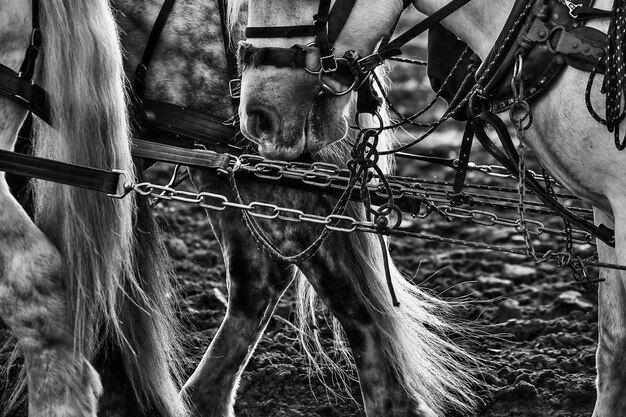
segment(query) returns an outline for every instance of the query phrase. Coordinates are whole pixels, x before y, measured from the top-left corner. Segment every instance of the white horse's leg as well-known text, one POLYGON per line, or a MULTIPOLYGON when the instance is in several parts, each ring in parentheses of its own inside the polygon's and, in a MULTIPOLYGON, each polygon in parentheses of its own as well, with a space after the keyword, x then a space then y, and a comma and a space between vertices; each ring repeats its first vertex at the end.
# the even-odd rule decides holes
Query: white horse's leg
MULTIPOLYGON (((234 417, 234 406, 236 391, 240 378, 282 295, 293 280, 296 271, 294 267, 271 260, 259 250, 240 220, 240 215, 234 208, 221 213, 209 212, 212 224, 221 246, 227 271, 227 280, 229 293, 227 312, 218 331, 193 374, 186 383, 183 391, 190 396, 196 415, 204 417, 234 417)), ((195 181, 200 190, 210 187, 204 183, 195 181)))
MULTIPOLYGON (((593 416, 598 417, 626 416, 626 271, 608 270, 601 270, 601 276, 607 280, 599 284, 598 305, 599 335, 596 359, 597 363, 597 399, 593 416)), ((626 215, 617 213, 615 224, 616 228, 616 245, 615 250, 600 242, 598 248, 600 262, 626 264, 626 215)), ((596 221, 609 226, 613 226, 613 219, 596 209, 595 214, 596 221)))
MULTIPOLYGON (((24 355, 29 391, 29 416, 68 417, 95 416, 98 395, 101 389, 98 376, 86 360, 74 353, 72 323, 66 315, 63 265, 58 251, 35 225, 10 193, 4 173, 0 172, 0 315, 18 338, 18 343, 24 355)), ((10 105, 0 108, 6 117, 0 120, 14 119, 12 129, 6 129, 2 138, 2 149, 12 149, 16 133, 11 138, 7 133, 16 132, 26 112, 20 111, 9 112, 10 105)))
POLYGON ((65 303, 64 275, 59 253, 42 232, 35 227, 21 207, 11 196, 2 175, 0 183, 0 287, 0 315, 17 337, 19 345, 24 355, 29 391, 29 416, 70 417, 95 416, 98 396, 101 390, 98 376, 86 359, 74 353, 71 320, 66 316, 65 303))

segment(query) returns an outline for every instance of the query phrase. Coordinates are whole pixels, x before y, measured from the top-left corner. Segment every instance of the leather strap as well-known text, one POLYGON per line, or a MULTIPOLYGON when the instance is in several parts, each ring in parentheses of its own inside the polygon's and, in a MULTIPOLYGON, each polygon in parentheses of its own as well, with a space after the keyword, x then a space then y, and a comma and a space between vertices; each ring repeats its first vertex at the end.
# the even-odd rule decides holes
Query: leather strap
MULTIPOLYGON (((228 29, 227 15, 228 5, 228 0, 218 0, 218 7, 220 15, 220 20, 222 36, 224 47, 230 82, 239 78, 238 72, 237 59, 234 47, 232 43, 228 29)), ((234 94, 234 92, 230 90, 231 101, 233 108, 233 113, 237 114, 240 101, 239 94, 234 94)))
POLYGON ((609 10, 605 10, 583 5, 575 8, 576 9, 571 10, 570 15, 577 19, 581 20, 585 20, 601 18, 608 18, 612 16, 612 12, 609 10))
POLYGON ((50 124, 49 104, 46 92, 39 86, 24 78, 19 77, 17 73, 0 63, 0 96, 6 97, 30 111, 45 122, 50 124))
POLYGON ((245 30, 245 38, 285 38, 302 37, 315 36, 316 30, 314 25, 301 25, 297 26, 284 26, 262 27, 247 27, 245 30))
POLYGON ((0 170, 10 173, 46 180, 112 194, 117 194, 121 183, 124 179, 124 174, 117 172, 69 164, 48 159, 18 153, 4 150, 0 150, 0 170))
POLYGON ((356 0, 337 0, 328 17, 328 40, 330 45, 334 45, 348 20, 356 0))
POLYGON ((463 189, 469 163, 471 149, 474 136, 474 129, 471 121, 467 121, 464 132, 460 151, 458 160, 458 164, 456 168, 456 173, 453 185, 453 193, 457 194, 460 193, 463 189))
POLYGON ((165 0, 150 33, 142 58, 136 68, 134 76, 134 91, 138 99, 142 101, 145 96, 145 79, 148 68, 150 64, 159 39, 173 7, 175 3, 175 0, 165 0))
POLYGON ((133 157, 163 161, 164 162, 206 169, 220 169, 225 171, 229 166, 231 158, 229 154, 225 153, 219 153, 202 149, 186 149, 174 146, 138 139, 134 139, 132 149, 133 157))
POLYGON ((216 143, 224 144, 232 153, 242 153, 242 148, 233 145, 239 132, 232 126, 226 125, 216 117, 206 113, 167 103, 149 100, 145 100, 143 108, 140 113, 135 116, 141 128, 139 133, 144 140, 151 138, 161 142, 166 142, 174 146, 193 148, 197 143, 212 146, 216 143), (171 138, 163 134, 163 132, 171 134, 171 138))
POLYGON ((19 71, 19 77, 30 81, 33 77, 36 62, 42 42, 42 33, 39 21, 39 0, 31 0, 32 8, 32 27, 30 43, 25 53, 25 56, 19 71))
POLYGON ((471 1, 472 0, 453 0, 441 8, 391 41, 386 45, 373 54, 360 60, 359 65, 362 71, 367 72, 374 70, 378 66, 382 64, 387 59, 402 54, 400 48, 410 41, 438 23, 471 1))
POLYGON ((258 48, 246 43, 239 43, 239 55, 242 59, 241 65, 254 67, 259 66, 269 65, 281 68, 297 68, 302 69, 306 68, 306 56, 308 52, 306 48, 300 45, 295 45, 289 48, 273 47, 268 47, 258 48))

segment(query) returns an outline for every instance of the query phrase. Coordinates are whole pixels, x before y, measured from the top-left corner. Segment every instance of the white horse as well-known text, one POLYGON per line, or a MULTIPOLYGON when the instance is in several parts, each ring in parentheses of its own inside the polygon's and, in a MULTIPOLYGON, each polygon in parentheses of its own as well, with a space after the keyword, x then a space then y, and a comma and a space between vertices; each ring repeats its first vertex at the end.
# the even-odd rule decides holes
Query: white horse
MULTIPOLYGON (((182 390, 191 398, 196 415, 211 417, 234 416, 234 400, 241 375, 269 321, 280 298, 295 276, 301 273, 311 285, 305 290, 312 294, 311 286, 341 324, 350 345, 359 376, 366 411, 373 416, 408 416, 419 410, 421 414, 435 415, 446 409, 469 409, 475 397, 473 390, 474 376, 465 365, 471 357, 447 338, 465 332, 447 318, 450 305, 419 290, 406 281, 392 263, 391 273, 401 307, 393 307, 385 281, 384 264, 379 239, 371 234, 333 233, 310 260, 293 265, 274 259, 261 249, 244 226, 239 210, 229 208, 222 211, 206 210, 224 256, 228 286, 228 309, 221 325, 200 363, 182 390)), ((217 1, 190 0, 175 2, 155 48, 152 62, 146 76, 146 97, 214 115, 224 120, 231 116, 231 104, 227 92, 229 78, 219 17, 217 1)), ((143 54, 158 11, 163 3, 150 0, 115 0, 115 7, 120 10, 118 21, 123 31, 122 43, 127 53, 125 66, 131 75, 143 54)), ((261 201, 321 215, 329 215, 336 198, 277 186, 237 176, 244 201, 261 201)), ((264 231, 280 250, 287 253, 300 252, 324 229, 316 224, 266 220, 259 222, 264 231)), ((190 169, 192 180, 199 190, 223 194, 233 199, 233 192, 218 175, 210 171, 190 169)), ((344 142, 316 156, 319 160, 343 165, 350 157, 350 147, 344 142)), ((364 220, 363 206, 352 202, 346 211, 351 215, 364 220)), ((313 301, 307 296, 299 299, 301 309, 315 320, 310 310, 313 301)), ((390 136, 381 137, 381 146, 391 146, 390 136)), ((381 158, 381 165, 389 163, 388 158, 381 158)))
MULTIPOLYGON (((175 376, 178 372, 176 327, 170 298, 171 288, 164 268, 163 249, 150 233, 156 228, 144 201, 138 204, 132 196, 116 201, 101 193, 42 181, 33 182, 34 221, 10 194, 4 172, 0 173, 0 317, 13 331, 23 354, 30 417, 95 417, 99 408, 109 414, 180 416, 186 413, 186 407, 179 397, 175 376), (119 402, 130 405, 128 410, 119 409, 119 402), (102 380, 91 362, 101 371, 102 380)), ((34 153, 46 158, 103 169, 119 169, 134 173, 130 152, 121 52, 116 25, 107 0, 48 0, 40 2, 38 17, 41 24, 42 44, 33 79, 48 92, 52 127, 40 122, 36 123, 34 153)), ((0 0, 0 63, 17 73, 32 38, 33 10, 31 0, 0 0)), ((0 150, 13 150, 19 130, 28 111, 6 97, 0 97, 0 150)), ((14 415, 9 405, 3 404, 0 415, 14 415)))
MULTIPOLYGON (((586 108, 584 95, 589 74, 568 67, 550 91, 531 105, 534 121, 526 136, 529 145, 550 173, 575 194, 595 207, 596 223, 615 228, 615 249, 598 241, 600 261, 626 265, 626 213, 622 212, 626 203, 626 154, 616 151, 613 135, 591 117, 586 108)), ((261 152, 276 157, 292 158, 306 150, 315 151, 342 137, 344 130, 333 135, 323 134, 320 125, 345 126, 342 116, 350 97, 318 96, 320 86, 317 77, 302 70, 269 66, 251 66, 243 72, 241 118, 243 131, 249 139, 259 143, 261 152)), ((626 376, 623 371, 626 354, 626 273, 613 270, 601 270, 601 276, 608 278, 599 285, 599 339, 597 355, 597 400, 593 415, 598 417, 626 415, 626 376)), ((371 54, 383 36, 387 35, 403 9, 402 0, 377 1, 373 0, 358 0, 334 46, 337 57, 349 50, 356 50, 362 57, 371 54)), ((441 22, 468 45, 485 61, 514 4, 514 0, 473 0, 441 22)), ((305 0, 250 0, 248 4, 248 25, 258 27, 300 25, 310 25, 318 9, 318 2, 305 0)), ((295 44, 307 45, 314 40, 311 36, 285 38, 254 38, 246 41, 256 47, 290 47, 295 44)), ((448 0, 413 0, 413 5, 428 16, 447 4, 448 0)), ((598 92, 603 78, 599 76, 591 93, 591 101, 595 108, 601 108, 604 97, 598 92)), ((592 20, 589 24, 607 33, 608 20, 592 20)), ((606 10, 613 8, 611 0, 598 0, 593 7, 606 10)), ((310 53, 311 64, 314 68, 319 58, 310 53)))

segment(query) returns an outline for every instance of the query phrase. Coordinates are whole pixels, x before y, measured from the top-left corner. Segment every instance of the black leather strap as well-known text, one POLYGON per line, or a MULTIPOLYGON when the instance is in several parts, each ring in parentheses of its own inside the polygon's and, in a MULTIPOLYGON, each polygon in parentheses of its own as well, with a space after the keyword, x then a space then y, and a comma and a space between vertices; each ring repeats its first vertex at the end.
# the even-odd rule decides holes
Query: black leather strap
POLYGON ((145 97, 145 79, 148 68, 150 64, 159 39, 173 7, 175 3, 175 0, 165 0, 162 6, 149 36, 142 58, 136 68, 134 76, 134 91, 138 99, 141 100, 145 97))
POLYGON ((116 194, 119 190, 120 184, 124 179, 123 174, 111 171, 75 165, 4 150, 0 150, 0 170, 11 173, 60 183, 112 194, 116 194))
POLYGON ((376 53, 364 58, 358 62, 363 72, 368 72, 373 70, 387 59, 394 56, 400 55, 403 52, 399 49, 410 41, 438 23, 442 20, 462 7, 472 0, 453 0, 414 26, 412 27, 380 49, 376 53))
POLYGON ((215 143, 221 143, 232 147, 232 151, 242 151, 239 147, 233 146, 239 131, 232 126, 225 125, 218 118, 206 113, 167 103, 149 100, 145 100, 142 112, 136 116, 143 131, 139 132, 144 140, 151 136, 160 141, 167 141, 167 138, 158 139, 162 135, 159 131, 172 134, 174 138, 169 144, 179 146, 192 147, 197 143, 211 145, 215 143))
POLYGON ((319 50, 322 69, 327 72, 333 71, 337 69, 337 63, 329 37, 328 28, 328 23, 331 0, 320 0, 318 12, 314 17, 315 35, 315 43, 319 50))
POLYGON ((32 27, 30 43, 25 53, 25 56, 20 68, 19 73, 20 78, 30 81, 33 77, 36 62, 42 42, 42 33, 39 21, 39 0, 31 0, 32 8, 32 27))
POLYGON ((239 47, 240 49, 239 55, 242 60, 241 65, 246 66, 257 66, 270 65, 282 68, 306 68, 306 59, 307 51, 301 45, 295 45, 290 48, 270 47, 258 48, 246 43, 240 43, 239 47))
POLYGON ((612 12, 609 10, 605 10, 587 6, 580 6, 571 11, 571 15, 577 19, 584 20, 594 19, 601 18, 608 18, 612 16, 612 12))
POLYGON ((328 40, 330 45, 334 45, 348 20, 356 0, 337 0, 329 14, 328 19, 328 40))
POLYGON ((49 104, 46 92, 39 86, 30 82, 29 80, 19 77, 19 75, 4 65, 0 64, 0 95, 9 99, 22 106, 37 116, 45 122, 50 124, 49 104))
MULTIPOLYGON (((228 4, 228 0, 218 0, 218 7, 220 15, 220 22, 225 54, 228 70, 230 82, 239 78, 237 63, 237 58, 235 54, 235 49, 231 41, 230 34, 228 28, 227 16, 228 4)), ((240 101, 238 91, 237 93, 230 91, 231 100, 233 108, 233 113, 237 115, 240 101)))
POLYGON ((132 149, 133 157, 156 160, 176 164, 207 169, 218 169, 225 170, 229 167, 229 163, 231 159, 230 155, 226 153, 219 153, 202 149, 189 149, 138 139, 134 139, 132 149))
POLYGON ((297 26, 284 26, 262 27, 247 27, 245 30, 245 34, 246 38, 285 38, 302 37, 315 36, 316 32, 314 25, 301 25, 297 26))
POLYGON ((474 129, 471 121, 468 121, 465 128, 458 160, 458 164, 456 168, 456 173, 453 185, 453 192, 456 194, 460 193, 463 189, 469 163, 471 149, 474 136, 474 129))

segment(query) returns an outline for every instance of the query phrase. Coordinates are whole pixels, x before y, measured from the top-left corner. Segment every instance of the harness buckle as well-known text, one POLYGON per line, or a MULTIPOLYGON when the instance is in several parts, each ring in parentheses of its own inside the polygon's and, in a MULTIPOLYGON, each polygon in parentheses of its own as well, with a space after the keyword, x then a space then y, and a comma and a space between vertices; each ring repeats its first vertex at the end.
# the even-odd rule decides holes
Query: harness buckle
POLYGON ((366 73, 371 71, 380 65, 383 64, 384 60, 382 56, 378 53, 374 53, 362 58, 361 58, 356 61, 356 65, 358 69, 361 73, 366 73))
POLYGON ((118 185, 117 189, 118 191, 114 194, 107 194, 108 197, 117 199, 121 199, 130 193, 133 189, 133 182, 129 173, 124 170, 112 169, 112 172, 119 174, 118 185))
POLYGON ((577 16, 576 10, 582 6, 582 2, 581 4, 577 4, 569 0, 562 0, 562 2, 569 10, 569 15, 576 20, 577 16))
POLYGON ((38 52, 40 49, 42 42, 43 38, 42 31, 40 28, 33 28, 31 34, 30 46, 31 46, 38 52))
POLYGON ((337 59, 334 54, 330 54, 330 55, 322 57, 320 57, 321 68, 322 72, 327 73, 329 73, 337 71, 338 67, 337 59))
POLYGON ((235 78, 237 79, 233 79, 229 80, 229 94, 231 98, 235 99, 239 99, 241 96, 241 79, 235 78))

